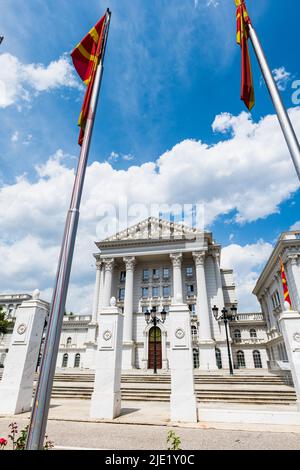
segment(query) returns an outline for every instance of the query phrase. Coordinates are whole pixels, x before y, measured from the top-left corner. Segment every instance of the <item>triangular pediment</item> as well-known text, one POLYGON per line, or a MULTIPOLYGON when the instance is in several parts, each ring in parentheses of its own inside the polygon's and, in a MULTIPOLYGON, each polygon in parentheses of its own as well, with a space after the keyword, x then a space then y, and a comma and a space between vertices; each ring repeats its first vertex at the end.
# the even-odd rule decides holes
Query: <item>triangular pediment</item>
POLYGON ((143 240, 178 239, 195 239, 199 234, 203 234, 203 232, 195 228, 190 227, 186 225, 172 222, 166 220, 153 217, 150 217, 102 241, 101 243, 118 241, 143 240))

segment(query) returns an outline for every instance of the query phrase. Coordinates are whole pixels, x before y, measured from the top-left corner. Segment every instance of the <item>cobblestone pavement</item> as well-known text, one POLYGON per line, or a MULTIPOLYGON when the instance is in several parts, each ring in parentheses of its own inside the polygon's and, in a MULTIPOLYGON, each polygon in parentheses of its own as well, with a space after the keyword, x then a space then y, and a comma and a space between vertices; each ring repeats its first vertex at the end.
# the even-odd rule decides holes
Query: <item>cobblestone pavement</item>
MULTIPOLYGON (((49 438, 60 448, 89 448, 111 450, 136 450, 140 449, 167 450, 167 434, 171 427, 160 426, 90 423, 58 421, 49 421, 47 432, 49 438)), ((300 434, 289 433, 253 432, 227 430, 172 428, 181 439, 183 450, 278 450, 300 450, 300 434)), ((13 420, 6 418, 0 418, 0 437, 6 437, 9 423, 13 420)), ((15 420, 21 428, 29 424, 27 419, 17 417, 15 420)))

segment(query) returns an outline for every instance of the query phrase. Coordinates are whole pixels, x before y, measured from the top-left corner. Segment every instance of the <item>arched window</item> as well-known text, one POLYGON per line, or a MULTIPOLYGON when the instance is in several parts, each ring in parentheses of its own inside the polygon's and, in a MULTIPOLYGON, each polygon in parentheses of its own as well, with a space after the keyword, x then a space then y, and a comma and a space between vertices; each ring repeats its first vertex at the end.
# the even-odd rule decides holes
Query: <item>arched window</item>
POLYGON ((251 329, 250 332, 250 337, 253 338, 257 338, 257 333, 255 329, 251 329))
POLYGON ((66 352, 63 356, 62 365, 63 368, 66 368, 68 364, 68 355, 66 352))
POLYGON ((198 369, 199 367, 199 350, 197 349, 193 349, 193 364, 195 369, 198 369))
POLYGON ((238 351, 237 354, 237 364, 238 368, 244 368, 246 367, 245 360, 245 356, 243 351, 238 351))
POLYGON ((237 339, 241 339, 241 331, 239 329, 235 329, 237 330, 234 330, 234 338, 237 339))
POLYGON ((222 357, 220 349, 216 349, 215 351, 216 359, 216 364, 218 368, 218 369, 222 369, 222 357))
POLYGON ((72 338, 70 337, 67 338, 67 344, 66 342, 67 347, 70 347, 72 343, 72 338))
POLYGON ((80 366, 80 354, 78 353, 75 355, 74 368, 79 368, 80 366))
POLYGON ((197 332, 197 328, 196 326, 192 326, 191 329, 191 333, 193 338, 197 337, 198 331, 197 332))
POLYGON ((253 355, 254 367, 257 368, 262 368, 262 366, 261 355, 259 351, 253 351, 253 355))

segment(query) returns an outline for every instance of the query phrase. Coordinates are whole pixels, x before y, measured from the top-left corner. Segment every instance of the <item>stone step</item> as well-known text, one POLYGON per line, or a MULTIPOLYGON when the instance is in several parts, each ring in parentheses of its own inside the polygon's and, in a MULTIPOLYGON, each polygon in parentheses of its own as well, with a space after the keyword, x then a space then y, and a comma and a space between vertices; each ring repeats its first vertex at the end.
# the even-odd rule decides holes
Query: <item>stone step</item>
MULTIPOLYGON (((273 385, 285 384, 283 377, 266 377, 262 376, 258 377, 249 377, 203 376, 195 376, 195 384, 226 384, 224 383, 233 384, 242 384, 273 385)), ((129 376, 122 375, 122 383, 170 383, 170 377, 164 376, 133 375, 129 376)), ((78 375, 56 374, 55 381, 64 382, 94 382, 94 375, 78 375)))
MULTIPOLYGON (((232 390, 224 389, 220 390, 212 389, 205 390, 196 390, 196 394, 198 402, 213 402, 234 403, 257 404, 287 404, 285 405, 294 404, 296 400, 296 396, 293 389, 281 390, 232 390)), ((170 402, 170 389, 128 388, 122 387, 122 399, 130 401, 163 402, 170 402)), ((54 385, 53 389, 52 398, 90 399, 91 395, 93 391, 93 387, 69 386, 64 386, 54 385)))

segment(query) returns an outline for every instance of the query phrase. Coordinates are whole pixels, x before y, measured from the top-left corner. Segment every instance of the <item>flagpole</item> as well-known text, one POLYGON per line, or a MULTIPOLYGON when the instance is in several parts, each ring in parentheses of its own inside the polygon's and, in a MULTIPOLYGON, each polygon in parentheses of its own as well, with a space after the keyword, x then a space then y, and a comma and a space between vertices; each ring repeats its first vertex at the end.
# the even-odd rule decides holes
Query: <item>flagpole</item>
POLYGON ((248 24, 250 38, 255 52, 264 78, 269 92, 271 96, 278 118, 280 124, 286 141, 299 179, 300 181, 300 145, 288 114, 285 108, 277 86, 269 66, 263 49, 256 32, 252 25, 253 24, 248 24))
POLYGON ((54 289, 46 334, 44 351, 33 405, 26 447, 27 450, 39 450, 43 449, 45 435, 52 389, 56 365, 67 294, 79 218, 79 211, 83 188, 88 158, 99 94, 103 72, 103 64, 109 29, 111 14, 108 8, 106 16, 105 32, 102 56, 97 69, 91 99, 90 107, 77 169, 70 206, 67 216, 54 289))

